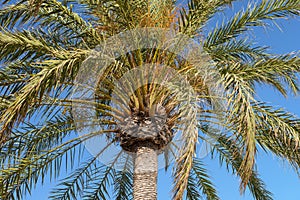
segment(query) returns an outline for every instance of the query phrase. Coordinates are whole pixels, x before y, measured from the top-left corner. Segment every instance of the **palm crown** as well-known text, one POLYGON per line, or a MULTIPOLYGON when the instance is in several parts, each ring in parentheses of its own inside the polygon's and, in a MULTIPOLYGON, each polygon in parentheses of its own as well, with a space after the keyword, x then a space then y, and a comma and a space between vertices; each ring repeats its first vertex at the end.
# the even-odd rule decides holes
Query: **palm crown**
MULTIPOLYGON (((81 164, 53 190, 50 199, 107 199, 111 190, 116 199, 132 199, 135 161, 128 153, 120 171, 114 168, 114 161, 105 166, 96 159, 110 145, 121 145, 120 154, 127 152, 138 152, 138 148, 146 146, 164 155, 166 162, 166 170, 170 170, 169 157, 172 153, 175 160, 172 173, 175 182, 173 190, 173 199, 199 199, 202 193, 209 199, 218 199, 218 195, 202 160, 195 156, 199 141, 205 141, 212 146, 212 157, 217 158, 242 179, 240 188, 242 192, 248 187, 255 199, 272 199, 272 194, 266 189, 255 168, 255 158, 258 147, 272 152, 279 157, 289 161, 296 171, 299 169, 299 118, 281 109, 277 109, 255 98, 255 86, 259 83, 270 85, 286 97, 290 91, 295 94, 299 93, 297 73, 300 69, 300 58, 295 54, 275 55, 270 54, 265 47, 255 46, 243 36, 251 27, 264 26, 269 22, 281 18, 298 16, 300 12, 300 0, 263 1, 250 7, 245 11, 240 11, 229 20, 216 27, 208 34, 203 30, 208 21, 218 12, 230 5, 234 1, 200 0, 189 0, 187 5, 180 5, 175 1, 169 0, 133 1, 85 0, 79 1, 35 0, 14 2, 5 0, 0 11, 0 56, 1 64, 0 83, 1 165, 0 188, 2 199, 21 199, 25 193, 29 193, 39 180, 44 180, 45 176, 57 177, 61 174, 62 162, 70 170, 75 164, 75 160, 80 160, 81 164), (217 75, 199 73, 203 66, 196 54, 192 62, 157 44, 143 48, 139 48, 114 57, 113 61, 96 77, 96 86, 91 100, 80 101, 71 97, 72 92, 85 77, 83 66, 91 57, 99 45, 113 37, 132 30, 138 30, 149 27, 164 30, 171 30, 175 33, 199 42, 204 54, 209 57, 210 66, 217 75), (88 140, 103 134, 106 136, 107 145, 98 151, 99 155, 90 158, 80 157, 85 150, 81 146, 88 140), (75 118, 84 112, 85 107, 75 108, 76 103, 83 105, 92 105, 96 112, 96 119, 75 118), (89 126, 95 123, 100 124, 101 130, 77 136, 79 120, 83 126, 89 126), (183 87, 193 89, 194 107, 186 105, 187 98, 180 91, 183 87), (177 153, 173 152, 175 134, 180 134, 181 146, 177 153), (147 66, 143 74, 126 75, 129 71, 142 69, 139 66, 147 66), (216 85, 221 85, 222 89, 214 93, 216 85), (162 80, 166 83, 175 83, 168 86, 159 84, 162 80), (222 131, 216 130, 216 126, 222 127, 222 131), (216 106, 220 102, 226 106, 216 106), (113 185, 113 190, 107 189, 113 185), (200 115, 192 112, 196 110, 200 115)), ((181 42, 178 51, 183 51, 181 42)))

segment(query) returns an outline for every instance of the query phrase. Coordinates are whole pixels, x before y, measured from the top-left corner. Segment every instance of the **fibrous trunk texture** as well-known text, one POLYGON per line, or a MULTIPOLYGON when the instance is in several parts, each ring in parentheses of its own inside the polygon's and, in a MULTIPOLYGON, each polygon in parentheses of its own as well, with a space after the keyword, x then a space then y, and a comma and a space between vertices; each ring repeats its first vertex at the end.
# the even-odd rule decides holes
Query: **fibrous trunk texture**
POLYGON ((149 113, 141 111, 135 111, 129 116, 125 118, 122 122, 118 123, 120 130, 119 139, 121 147, 126 151, 131 152, 135 152, 136 146, 142 143, 148 143, 155 144, 157 149, 162 149, 167 146, 167 144, 171 141, 173 137, 173 133, 170 124, 167 123, 167 115, 164 110, 163 106, 157 106, 156 109, 155 114, 150 115, 149 113))
POLYGON ((141 146, 136 147, 136 154, 134 166, 134 185, 133 192, 134 200, 156 200, 157 198, 157 174, 158 168, 157 159, 157 151, 156 151, 154 146, 150 144, 145 144, 141 146))

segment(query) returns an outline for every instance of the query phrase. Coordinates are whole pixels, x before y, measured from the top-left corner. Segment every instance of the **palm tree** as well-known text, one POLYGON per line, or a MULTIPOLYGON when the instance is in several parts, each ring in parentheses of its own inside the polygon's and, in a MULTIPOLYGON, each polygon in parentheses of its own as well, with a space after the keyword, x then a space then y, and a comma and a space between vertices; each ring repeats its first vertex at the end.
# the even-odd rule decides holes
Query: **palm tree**
MULTIPOLYGON (((299 91, 297 74, 300 70, 300 59, 296 54, 272 55, 266 47, 256 46, 244 36, 251 27, 264 26, 277 19, 298 16, 300 12, 300 0, 263 0, 236 14, 206 34, 205 26, 211 18, 232 4, 231 0, 222 1, 212 0, 191 0, 182 5, 172 0, 127 0, 96 0, 62 1, 24 0, 14 1, 4 0, 0 12, 0 58, 1 62, 0 85, 1 164, 0 187, 1 199, 21 199, 47 177, 56 178, 60 177, 62 169, 75 170, 52 191, 50 199, 109 199, 112 191, 114 199, 156 199, 158 155, 163 155, 166 170, 173 169, 172 174, 174 178, 173 199, 200 199, 203 193, 207 199, 219 199, 216 189, 211 181, 203 160, 195 156, 200 142, 206 142, 212 146, 211 155, 227 165, 228 169, 241 178, 240 190, 249 189, 255 199, 272 199, 272 194, 267 190, 256 169, 255 157, 258 147, 288 161, 297 171, 300 165, 299 152, 299 119, 292 114, 256 99, 255 85, 260 84, 270 85, 286 97, 290 91, 297 95, 299 91), (74 98, 74 89, 86 98, 81 82, 90 80, 84 75, 92 68, 84 68, 86 64, 96 63, 104 50, 98 47, 113 41, 114 36, 124 36, 132 30, 148 30, 148 26, 160 30, 167 30, 201 43, 202 53, 210 59, 204 65, 196 53, 191 55, 193 62, 173 52, 186 52, 186 44, 181 38, 174 43, 174 51, 154 43, 146 48, 137 48, 119 55, 112 49, 114 61, 109 63, 97 73, 94 93, 91 99, 74 98), (87 158, 83 146, 87 142, 103 135, 105 143, 91 158, 87 158), (97 160, 111 146, 120 146, 120 150, 110 162, 103 164, 97 160), (86 117, 85 111, 92 108, 96 113, 94 118, 86 117), (215 92, 214 83, 222 86, 221 94, 215 92), (204 69, 210 69, 209 76, 199 72, 204 69), (170 163, 170 157, 174 157, 175 163, 170 163), (178 135, 180 143, 174 142, 178 135), (115 166, 121 163, 121 170, 115 166), (93 126, 99 126, 96 132, 93 126), (82 129, 85 134, 78 134, 82 129)), ((150 43, 157 36, 145 39, 150 43)))

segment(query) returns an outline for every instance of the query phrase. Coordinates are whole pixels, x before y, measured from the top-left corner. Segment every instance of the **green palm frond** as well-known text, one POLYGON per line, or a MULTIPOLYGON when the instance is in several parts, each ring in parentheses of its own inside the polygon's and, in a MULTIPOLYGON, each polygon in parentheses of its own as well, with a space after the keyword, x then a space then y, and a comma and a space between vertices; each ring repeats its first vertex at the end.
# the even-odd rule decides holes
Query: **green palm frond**
POLYGON ((186 199, 189 200, 198 200, 202 198, 200 191, 199 193, 198 185, 196 180, 192 175, 191 173, 188 178, 188 181, 186 189, 186 199))
POLYGON ((207 39, 205 42, 204 46, 210 49, 229 41, 237 37, 244 32, 248 30, 252 26, 264 26, 268 24, 263 20, 273 20, 287 17, 292 16, 299 15, 299 0, 284 0, 280 1, 274 0, 266 1, 268 0, 264 0, 258 5, 251 6, 251 3, 248 7, 252 7, 252 8, 242 11, 238 13, 230 20, 226 24, 223 22, 222 26, 216 28, 209 34, 207 39))
POLYGON ((120 156, 121 156, 122 152, 119 152, 113 160, 108 166, 104 166, 101 168, 96 168, 91 176, 92 176, 92 180, 86 188, 87 188, 83 197, 83 199, 98 199, 96 200, 105 199, 110 199, 110 196, 108 190, 108 185, 112 185, 112 181, 116 175, 116 172, 114 168, 114 165, 117 161, 120 156))
POLYGON ((4 98, 6 96, 9 97, 12 101, 13 94, 20 90, 24 85, 28 79, 30 75, 30 72, 28 73, 27 71, 31 71, 31 70, 28 66, 28 70, 26 68, 23 63, 17 62, 8 65, 3 68, 5 69, 0 69, 0 81, 1 79, 0 86, 1 95, 2 93, 4 98))
MULTIPOLYGON (((105 148, 101 151, 94 157, 85 163, 79 168, 69 176, 61 181, 61 183, 52 192, 51 191, 52 195, 48 197, 51 199, 64 199, 66 200, 77 199, 81 196, 82 192, 86 189, 86 185, 90 182, 92 177, 95 172, 95 169, 100 168, 99 164, 97 164, 97 160, 101 154, 105 151, 106 148, 105 148)), ((107 147, 110 145, 109 143, 107 147)))
POLYGON ((15 122, 20 123, 25 116, 30 106, 37 105, 41 100, 45 93, 49 93, 53 87, 57 86, 59 83, 63 83, 67 79, 69 79, 75 76, 77 71, 80 64, 84 59, 86 52, 84 51, 75 52, 62 54, 60 55, 64 57, 64 60, 47 60, 42 63, 43 68, 41 71, 30 78, 29 83, 22 88, 22 92, 16 99, 9 107, 3 115, 1 119, 2 122, 5 122, 3 126, 2 125, 1 135, 5 136, 9 131, 15 122))
POLYGON ((64 5, 59 1, 55 0, 49 1, 22 1, 14 5, 10 5, 1 10, 0 15, 0 23, 2 27, 6 27, 12 29, 16 25, 20 24, 28 26, 47 26, 47 29, 52 30, 52 32, 58 32, 66 38, 70 37, 75 38, 83 38, 87 42, 94 45, 102 40, 102 36, 94 29, 92 25, 87 22, 70 8, 69 8, 64 5))
POLYGON ((59 52, 60 49, 53 48, 41 37, 36 33, 27 31, 14 33, 10 31, 1 29, 0 34, 0 43, 2 47, 0 53, 1 51, 1 60, 5 62, 10 61, 18 60, 20 57, 23 62, 27 60, 27 58, 34 57, 44 57, 45 54, 49 56, 56 56, 60 57, 59 52))
POLYGON ((202 194, 203 194, 207 197, 205 198, 211 200, 216 200, 220 199, 217 194, 215 187, 211 181, 207 171, 203 163, 200 159, 194 157, 192 170, 193 174, 197 181, 197 185, 199 188, 202 194))
POLYGON ((299 71, 298 57, 292 57, 288 55, 280 57, 268 58, 259 61, 253 65, 245 66, 242 64, 234 64, 229 67, 221 69, 221 74, 224 74, 224 86, 229 89, 230 93, 228 98, 229 100, 228 104, 232 106, 231 110, 231 114, 234 119, 233 124, 240 124, 235 129, 240 137, 242 136, 245 143, 245 163, 241 170, 245 171, 245 176, 242 182, 243 182, 244 186, 250 176, 251 170, 254 164, 255 151, 255 133, 257 130, 255 119, 255 112, 251 103, 256 101, 253 96, 254 88, 253 81, 261 82, 273 85, 277 89, 285 95, 287 90, 283 88, 282 79, 285 84, 289 85, 291 89, 296 94, 298 90, 298 77, 293 73, 299 71))
POLYGON ((219 45, 215 48, 208 50, 207 50, 212 58, 217 61, 225 62, 232 61, 244 63, 247 63, 255 61, 260 59, 264 59, 269 57, 269 55, 270 54, 266 53, 267 49, 269 48, 265 47, 256 46, 258 47, 252 47, 252 43, 246 39, 241 39, 239 40, 234 40, 222 45, 219 45))
POLYGON ((292 114, 287 112, 282 109, 275 109, 272 107, 263 103, 258 103, 253 106, 256 112, 258 122, 257 123, 261 129, 258 129, 257 140, 260 145, 265 149, 272 152, 280 157, 288 160, 295 169, 298 169, 300 164, 299 149, 299 141, 300 133, 299 135, 300 121, 292 114))
POLYGON ((73 124, 73 119, 67 116, 58 116, 56 115, 53 120, 48 121, 45 125, 41 126, 37 126, 33 124, 29 123, 22 125, 22 129, 17 131, 13 131, 10 138, 3 144, 2 148, 1 164, 5 164, 6 162, 11 160, 13 161, 17 159, 17 156, 27 157, 43 151, 51 149, 54 146, 62 142, 63 139, 68 136, 70 131, 74 130, 75 128, 73 124))
POLYGON ((107 186, 112 184, 111 180, 113 179, 114 175, 114 169, 110 166, 104 166, 100 168, 96 168, 93 172, 91 176, 91 179, 94 181, 91 183, 89 183, 82 199, 93 199, 97 200, 106 199, 110 199, 110 197, 107 186))
POLYGON ((129 155, 125 158, 124 162, 124 166, 122 170, 117 170, 115 175, 114 178, 114 195, 116 200, 129 200, 133 198, 133 173, 133 166, 132 159, 129 155))
POLYGON ((233 78, 228 78, 233 76, 241 80, 239 82, 244 82, 252 91, 254 88, 253 86, 254 82, 271 85, 282 94, 285 96, 287 95, 287 91, 292 91, 295 95, 299 90, 298 85, 299 79, 296 74, 299 70, 299 57, 292 54, 285 54, 287 55, 273 56, 264 56, 263 59, 255 59, 254 62, 249 62, 244 64, 236 62, 236 61, 228 63, 232 65, 226 64, 230 67, 224 67, 220 69, 220 73, 225 75, 225 82, 229 81, 229 83, 224 83, 225 87, 234 87, 229 84, 233 84, 233 78))
POLYGON ((210 1, 206 0, 189 0, 188 3, 187 9, 183 7, 181 9, 179 14, 180 16, 178 20, 179 22, 179 31, 185 34, 190 36, 194 36, 198 34, 197 31, 199 31, 202 27, 212 16, 219 9, 225 5, 231 4, 234 0, 219 1, 215 0, 210 1))
POLYGON ((246 79, 250 80, 265 83, 274 86, 282 95, 287 96, 289 90, 295 94, 299 93, 299 77, 296 75, 300 68, 300 58, 292 54, 276 56, 263 60, 258 61, 250 67, 245 67, 244 73, 248 74, 246 79))
MULTIPOLYGON (((29 193, 34 185, 36 185, 39 178, 44 183, 44 175, 49 173, 50 177, 58 177, 60 173, 62 162, 65 158, 65 164, 67 167, 74 164, 74 158, 75 154, 81 154, 82 148, 79 148, 82 143, 100 134, 101 132, 95 132, 84 135, 80 137, 76 137, 67 141, 48 150, 43 151, 36 154, 32 154, 24 156, 25 157, 15 158, 12 164, 8 163, 3 163, 1 171, 1 197, 5 199, 9 198, 13 198, 21 196, 25 192, 29 193)), ((112 130, 106 130, 102 132, 104 133, 114 132, 112 130)))
POLYGON ((228 118, 231 123, 236 125, 233 131, 235 131, 237 137, 241 137, 243 141, 243 149, 245 156, 242 164, 240 169, 243 175, 242 177, 241 190, 245 190, 246 183, 248 182, 251 175, 252 169, 254 165, 255 159, 256 150, 255 137, 256 128, 254 111, 251 105, 251 101, 255 101, 253 95, 253 85, 247 81, 231 72, 235 71, 234 68, 240 66, 237 64, 227 70, 225 68, 226 73, 224 73, 224 86, 228 92, 228 101, 229 113, 230 113, 228 118))
MULTIPOLYGON (((210 145, 213 145, 213 150, 212 155, 218 156, 219 158, 220 164, 221 164, 225 163, 228 170, 229 171, 236 175, 241 176, 240 168, 242 164, 243 160, 243 158, 240 152, 240 145, 239 145, 229 137, 217 135, 214 139, 214 143, 210 145)), ((255 199, 264 200, 269 200, 273 199, 272 194, 271 192, 266 189, 266 185, 264 183, 259 177, 256 171, 252 171, 249 181, 247 185, 252 194, 255 199)), ((207 142, 211 142, 208 139, 207 142)))

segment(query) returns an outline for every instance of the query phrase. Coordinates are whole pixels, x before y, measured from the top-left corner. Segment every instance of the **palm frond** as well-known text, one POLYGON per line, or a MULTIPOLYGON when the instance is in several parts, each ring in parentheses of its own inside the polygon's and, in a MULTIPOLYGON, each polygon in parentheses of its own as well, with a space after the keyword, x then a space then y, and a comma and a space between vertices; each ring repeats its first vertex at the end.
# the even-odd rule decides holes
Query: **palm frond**
POLYGON ((37 33, 28 31, 18 32, 14 33, 7 30, 1 29, 0 34, 0 38, 1 50, 0 48, 1 55, 0 59, 4 62, 14 61, 19 59, 24 62, 29 58, 36 57, 41 57, 48 58, 44 56, 44 55, 61 57, 58 53, 60 49, 53 48, 41 37, 37 33))
POLYGON ((179 31, 186 35, 190 36, 194 36, 198 34, 197 31, 199 31, 202 27, 210 18, 216 12, 222 7, 226 5, 231 4, 234 0, 219 1, 215 0, 210 1, 208 0, 189 0, 188 3, 188 8, 182 7, 179 12, 179 17, 178 21, 179 31))
POLYGON ((178 156, 176 159, 176 163, 174 172, 175 180, 175 184, 173 189, 174 193, 174 199, 181 199, 187 186, 188 180, 189 175, 192 168, 193 159, 195 152, 196 144, 198 140, 197 115, 197 106, 195 103, 194 105, 195 97, 193 94, 192 88, 188 86, 184 87, 179 87, 173 84, 175 93, 178 97, 179 102, 182 101, 182 106, 179 107, 179 117, 186 121, 183 124, 181 129, 182 133, 181 138, 184 148, 180 149, 178 156))
POLYGON ((200 189, 201 193, 205 195, 206 197, 206 199, 212 200, 216 200, 220 199, 217 194, 215 187, 211 181, 207 171, 203 163, 200 159, 196 158, 194 158, 193 163, 192 170, 195 177, 197 181, 197 185, 200 189))
POLYGON ((92 25, 87 22, 80 16, 77 13, 73 12, 71 7, 69 8, 65 5, 64 5, 59 1, 55 0, 47 1, 33 0, 35 1, 21 1, 14 5, 9 5, 0 11, 0 23, 2 27, 6 27, 12 29, 16 25, 20 24, 29 26, 36 26, 47 27, 48 30, 53 30, 50 32, 58 32, 66 38, 70 37, 75 38, 82 38, 88 43, 94 46, 102 40, 102 36, 94 29, 92 25))
POLYGON ((300 127, 300 121, 292 114, 287 112, 282 109, 275 109, 271 106, 267 105, 263 103, 257 103, 253 105, 257 118, 257 123, 259 126, 258 132, 256 138, 261 147, 272 152, 276 155, 289 161, 291 165, 298 169, 300 165, 299 149, 300 127))
MULTIPOLYGON (((232 174, 237 174, 238 176, 242 176, 240 169, 243 161, 242 153, 241 155, 240 150, 240 145, 239 145, 229 137, 227 137, 224 135, 215 135, 213 142, 214 140, 213 146, 213 150, 212 155, 217 154, 219 157, 220 164, 225 163, 229 171, 231 169, 232 174)), ((257 172, 256 171, 252 171, 249 181, 247 185, 252 194, 255 199, 260 200, 273 200, 272 193, 266 189, 266 185, 265 184, 259 177, 257 172)), ((207 142, 211 142, 208 139, 207 142)))
POLYGON ((300 14, 299 9, 299 0, 273 0, 267 1, 269 0, 264 0, 258 5, 256 4, 252 6, 251 3, 245 11, 241 11, 238 13, 230 20, 226 24, 223 22, 222 26, 214 29, 208 36, 205 42, 204 46, 209 49, 229 41, 237 37, 241 34, 249 29, 249 27, 258 26, 265 26, 266 24, 265 20, 273 20, 281 18, 284 18, 292 16, 296 16, 300 14))
POLYGON ((289 92, 290 91, 296 95, 299 91, 299 78, 297 74, 300 70, 300 58, 292 54, 287 54, 285 55, 275 56, 268 58, 264 60, 260 60, 249 66, 241 69, 241 73, 247 74, 244 79, 251 81, 255 81, 259 83, 268 84, 272 86, 277 90, 284 96, 286 97, 289 92))
POLYGON ((60 55, 66 58, 63 60, 47 60, 42 63, 43 69, 38 73, 33 76, 28 80, 28 84, 22 88, 22 93, 18 95, 13 103, 9 107, 3 115, 0 120, 0 121, 4 123, 1 130, 1 137, 5 137, 10 131, 14 123, 20 123, 25 116, 30 106, 37 105, 41 100, 45 93, 49 93, 52 89, 54 87, 63 82, 67 79, 72 79, 75 75, 77 71, 80 64, 84 59, 86 52, 82 51, 68 54, 62 54, 60 55))
POLYGON ((84 193, 83 199, 92 199, 101 200, 110 199, 110 196, 108 190, 108 186, 111 185, 112 181, 114 178, 116 174, 114 167, 122 153, 121 151, 108 166, 104 166, 101 168, 96 168, 92 175, 92 181, 88 184, 84 193))
POLYGON ((35 125, 29 122, 23 123, 21 128, 13 131, 11 135, 7 140, 1 147, 1 164, 5 164, 7 162, 13 161, 22 157, 28 157, 34 154, 48 150, 57 145, 61 143, 65 137, 69 136, 70 132, 75 129, 73 123, 73 119, 68 116, 56 116, 52 120, 50 119, 44 126, 35 125))
MULTIPOLYGON (((65 165, 68 166, 74 162, 74 158, 75 154, 81 154, 81 152, 75 152, 78 151, 82 151, 82 148, 79 148, 84 141, 88 140, 96 135, 98 135, 102 132, 96 132, 94 133, 90 133, 67 141, 50 149, 43 152, 39 152, 36 154, 31 154, 27 157, 15 158, 15 160, 12 164, 8 163, 4 163, 1 170, 1 174, 0 178, 1 182, 1 192, 0 190, 1 197, 5 199, 10 198, 15 198, 21 196, 26 192, 30 193, 32 188, 37 184, 37 181, 41 179, 43 184, 45 176, 48 172, 50 177, 58 177, 60 173, 63 158, 65 161, 65 165)), ((107 133, 112 131, 106 130, 102 133, 107 133)))
POLYGON ((188 181, 186 191, 186 199, 189 200, 197 200, 202 199, 202 197, 198 187, 197 181, 195 177, 191 174, 190 175, 188 178, 188 181))
POLYGON ((0 69, 0 92, 2 96, 2 97, 6 97, 12 100, 15 93, 21 89, 29 78, 31 73, 30 72, 28 73, 25 66, 23 64, 25 63, 16 62, 5 66, 3 69, 0 69), (18 69, 22 68, 21 69, 21 70, 18 69))
POLYGON ((51 192, 53 194, 48 197, 51 199, 57 199, 66 200, 77 199, 82 196, 82 192, 86 189, 86 185, 91 181, 92 174, 95 173, 95 169, 101 167, 97 164, 97 160, 101 154, 105 151, 107 147, 108 147, 113 143, 108 143, 99 153, 89 160, 81 167, 76 170, 76 171, 66 178, 62 180, 60 184, 51 192))
POLYGON ((116 175, 114 177, 114 195, 116 200, 128 200, 133 199, 133 163, 132 159, 130 155, 127 155, 124 161, 124 166, 122 170, 116 171, 116 175))
POLYGON ((223 77, 224 86, 228 92, 228 98, 229 116, 228 118, 230 122, 235 125, 234 131, 238 138, 242 138, 243 146, 242 150, 244 154, 243 164, 240 166, 240 170, 242 173, 242 181, 240 187, 241 191, 245 191, 245 187, 251 176, 252 170, 254 166, 255 162, 256 147, 255 142, 255 134, 256 130, 255 117, 251 102, 255 101, 253 95, 253 85, 245 80, 243 78, 232 73, 234 68, 241 65, 237 64, 227 69, 223 70, 227 73, 224 73, 223 77))
POLYGON ((256 46, 258 47, 251 47, 253 46, 251 42, 250 42, 246 39, 241 39, 239 40, 233 40, 227 43, 223 44, 211 49, 207 49, 207 51, 214 60, 217 61, 221 62, 232 61, 244 63, 250 63, 254 61, 268 58, 270 55, 265 51, 269 48, 265 47, 256 46))

